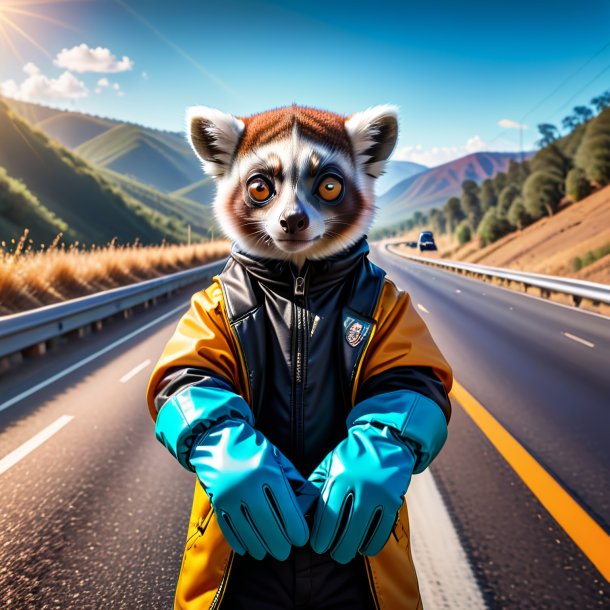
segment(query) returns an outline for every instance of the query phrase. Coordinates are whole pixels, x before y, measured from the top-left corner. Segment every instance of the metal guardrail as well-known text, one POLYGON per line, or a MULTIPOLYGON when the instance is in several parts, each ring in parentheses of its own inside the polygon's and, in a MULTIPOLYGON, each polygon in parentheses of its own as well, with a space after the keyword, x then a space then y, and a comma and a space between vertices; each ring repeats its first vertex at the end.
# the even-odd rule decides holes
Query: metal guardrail
POLYGON ((9 355, 105 319, 199 281, 209 280, 225 266, 225 259, 195 268, 109 290, 20 313, 0 317, 0 357, 9 355))
POLYGON ((552 293, 559 293, 571 296, 574 305, 579 306, 583 300, 591 301, 594 305, 605 304, 610 304, 610 286, 603 284, 580 280, 518 271, 469 263, 456 262, 411 255, 398 250, 396 246, 401 245, 401 243, 387 244, 386 247, 389 251, 408 259, 465 274, 469 274, 484 278, 498 279, 508 283, 514 283, 521 284, 526 292, 528 287, 534 287, 540 289, 542 295, 547 296, 552 293))

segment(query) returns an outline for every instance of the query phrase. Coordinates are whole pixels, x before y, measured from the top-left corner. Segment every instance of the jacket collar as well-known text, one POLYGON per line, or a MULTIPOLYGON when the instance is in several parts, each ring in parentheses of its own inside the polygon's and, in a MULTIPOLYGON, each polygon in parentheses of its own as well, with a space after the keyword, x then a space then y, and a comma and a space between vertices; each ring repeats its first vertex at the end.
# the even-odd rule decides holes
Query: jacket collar
POLYGON ((304 288, 306 293, 324 291, 343 282, 346 278, 368 254, 369 248, 365 235, 359 241, 349 248, 335 255, 321 260, 307 260, 300 272, 291 262, 257 257, 244 251, 234 242, 230 256, 262 285, 279 294, 286 295, 295 294, 296 281, 299 274, 304 280, 304 288))

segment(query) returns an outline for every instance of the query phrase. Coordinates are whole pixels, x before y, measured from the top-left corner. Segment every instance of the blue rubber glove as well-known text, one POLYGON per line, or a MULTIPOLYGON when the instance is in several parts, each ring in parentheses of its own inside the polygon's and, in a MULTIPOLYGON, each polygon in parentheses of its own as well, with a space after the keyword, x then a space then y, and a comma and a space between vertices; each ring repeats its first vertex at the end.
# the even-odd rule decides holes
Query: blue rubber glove
POLYGON ((241 554, 247 552, 256 559, 263 559, 267 553, 280 560, 285 560, 289 554, 292 546, 304 546, 307 542, 310 533, 303 513, 310 507, 305 504, 301 507, 297 499, 297 494, 303 500, 314 500, 318 494, 285 457, 259 432, 243 421, 226 421, 221 425, 213 428, 198 439, 191 452, 190 462, 212 503, 220 526, 227 540, 235 551, 241 554))
POLYGON ((320 554, 329 551, 333 559, 340 563, 347 563, 359 553, 372 556, 380 552, 390 535, 413 472, 422 472, 441 449, 447 434, 446 421, 441 409, 435 402, 415 392, 401 390, 369 398, 353 408, 347 420, 348 436, 323 461, 308 479, 320 489, 321 497, 316 510, 310 541, 313 550, 320 554))
POLYGON ((224 389, 204 387, 189 387, 170 399, 160 410, 156 425, 157 437, 187 469, 194 471, 209 497, 222 532, 233 549, 240 554, 250 553, 256 559, 263 559, 267 553, 280 560, 287 559, 292 546, 302 546, 307 543, 309 532, 304 515, 319 496, 318 490, 298 472, 288 459, 259 432, 252 427, 253 417, 250 408, 241 397, 224 389))

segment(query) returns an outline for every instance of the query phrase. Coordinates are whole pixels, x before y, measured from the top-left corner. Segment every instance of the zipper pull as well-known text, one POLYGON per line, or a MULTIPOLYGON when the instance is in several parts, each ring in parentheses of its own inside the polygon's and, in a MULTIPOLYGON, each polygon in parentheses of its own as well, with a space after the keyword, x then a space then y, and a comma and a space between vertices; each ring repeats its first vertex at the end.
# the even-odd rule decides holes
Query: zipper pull
POLYGON ((295 296, 304 296, 305 294, 305 278, 300 276, 299 276, 295 278, 294 293, 295 296))

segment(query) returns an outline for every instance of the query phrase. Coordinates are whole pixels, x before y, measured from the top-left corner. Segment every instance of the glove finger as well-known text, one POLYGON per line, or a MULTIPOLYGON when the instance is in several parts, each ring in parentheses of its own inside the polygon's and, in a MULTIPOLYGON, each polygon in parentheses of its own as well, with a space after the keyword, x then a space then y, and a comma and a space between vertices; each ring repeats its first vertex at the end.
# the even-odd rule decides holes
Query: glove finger
POLYGON ((292 546, 291 542, 286 532, 286 528, 282 518, 278 512, 277 503, 269 487, 265 487, 260 496, 251 502, 248 506, 243 508, 245 518, 249 521, 250 525, 269 554, 279 560, 284 560, 289 556, 292 546))
POLYGON ((369 526, 364 540, 359 550, 364 555, 373 556, 379 553, 385 545, 391 534, 392 529, 396 520, 396 512, 385 510, 381 515, 373 518, 369 526))
POLYGON ((337 486, 331 482, 325 492, 318 505, 315 516, 313 529, 310 538, 310 543, 314 551, 320 554, 326 553, 340 536, 347 522, 350 519, 353 506, 353 495, 350 493, 341 493, 337 486))
POLYGON ((246 554, 246 549, 245 545, 234 528, 230 517, 223 510, 216 513, 218 524, 225 538, 234 551, 241 555, 246 554))
POLYGON ((267 487, 264 490, 266 499, 270 508, 276 517, 278 523, 285 535, 289 543, 296 546, 302 546, 306 544, 309 538, 309 529, 303 513, 299 506, 298 500, 286 480, 284 485, 278 485, 273 488, 267 487))
POLYGON ((242 505, 242 512, 233 512, 230 516, 225 514, 225 518, 232 528, 236 536, 242 542, 245 549, 254 559, 261 560, 264 558, 268 551, 258 534, 255 530, 249 513, 242 505))
POLYGON ((346 520, 344 517, 344 525, 338 533, 331 548, 331 557, 339 563, 344 564, 352 560, 356 555, 369 529, 369 525, 374 519, 374 515, 377 511, 372 514, 370 509, 366 506, 362 506, 362 497, 352 510, 350 517, 346 520))

